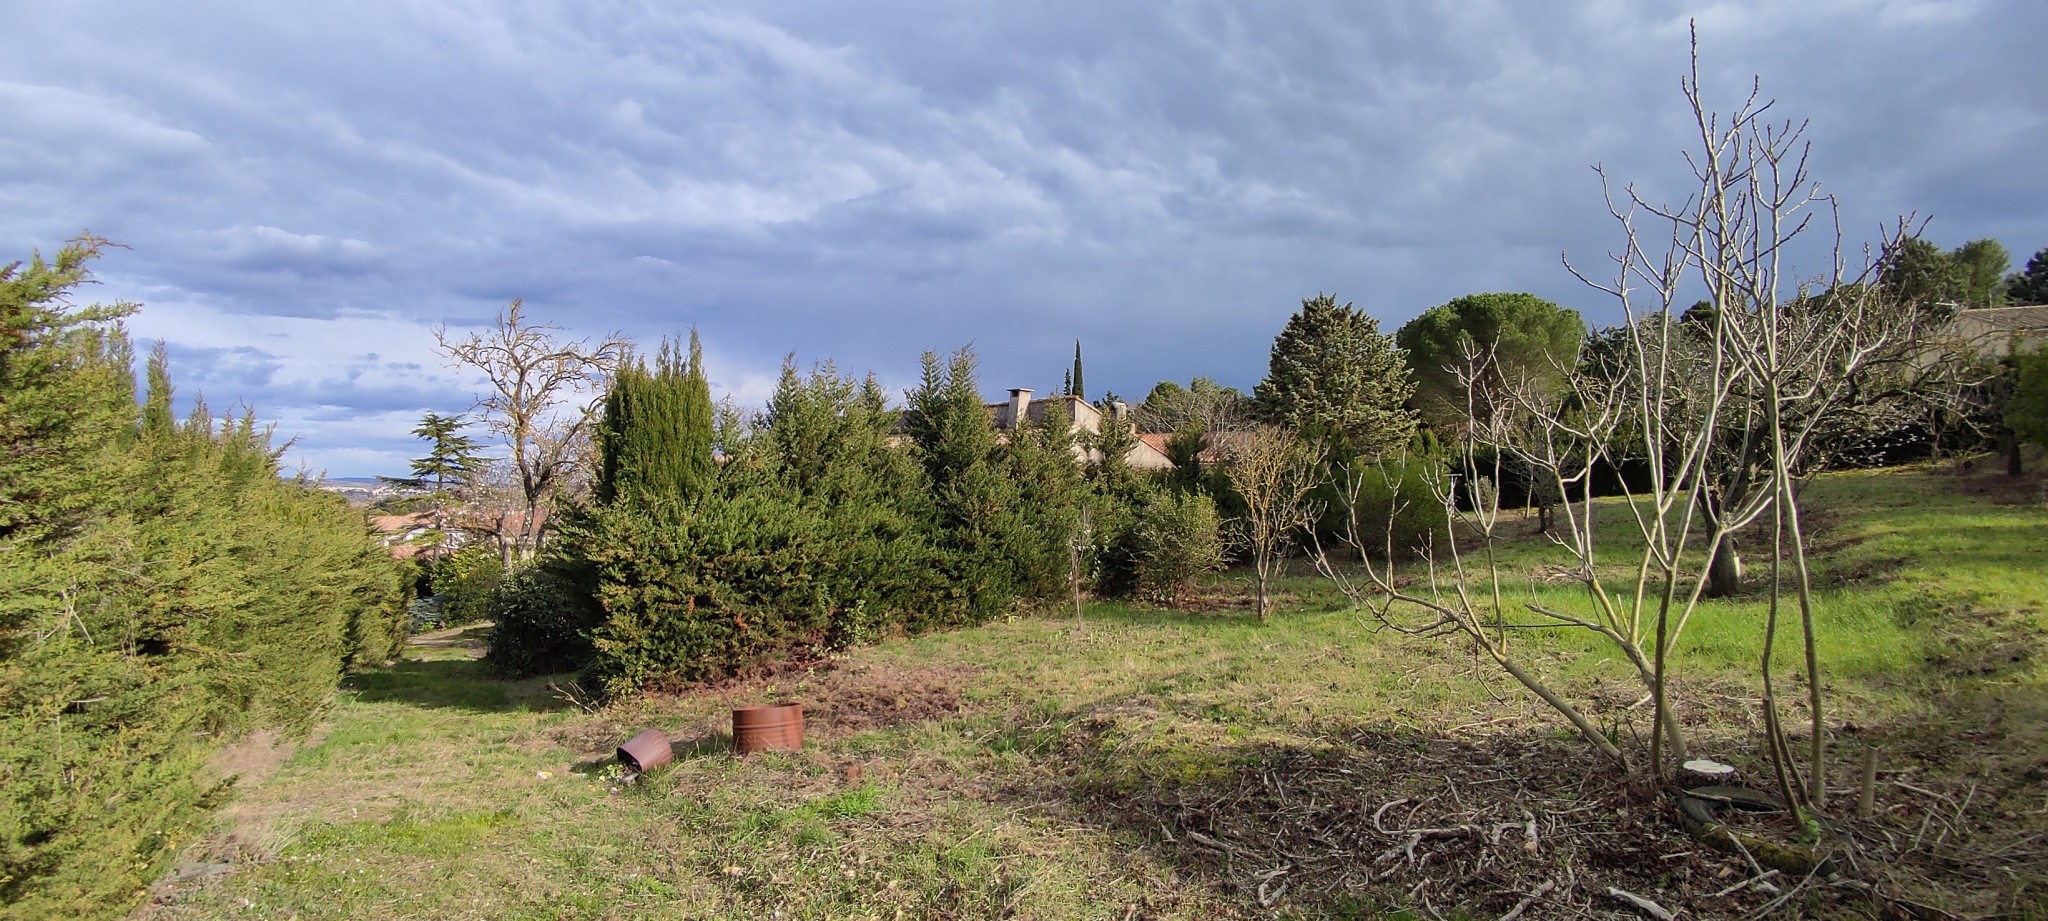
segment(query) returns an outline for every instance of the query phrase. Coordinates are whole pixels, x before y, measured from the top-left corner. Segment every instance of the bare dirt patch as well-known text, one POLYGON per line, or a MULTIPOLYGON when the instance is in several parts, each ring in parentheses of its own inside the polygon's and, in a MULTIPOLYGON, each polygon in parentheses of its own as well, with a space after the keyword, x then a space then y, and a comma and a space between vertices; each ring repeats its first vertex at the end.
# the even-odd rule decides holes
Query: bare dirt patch
POLYGON ((813 722, 828 734, 849 734, 942 719, 955 715, 963 709, 961 690, 978 669, 962 666, 911 670, 889 665, 874 664, 825 672, 810 689, 794 698, 805 707, 807 731, 813 722))
POLYGON ((216 751, 206 763, 205 774, 216 781, 234 780, 241 786, 253 785, 268 777, 303 745, 315 745, 320 740, 317 736, 303 740, 289 739, 272 730, 262 730, 248 735, 216 751))
POLYGON ((818 660, 767 674, 732 680, 685 691, 643 695, 546 734, 548 738, 595 762, 609 758, 618 744, 644 727, 661 729, 677 744, 679 756, 720 752, 730 742, 731 709, 773 703, 794 702, 803 705, 805 738, 821 742, 854 734, 944 719, 960 713, 968 706, 961 693, 980 669, 962 664, 912 669, 888 664, 860 664, 842 668, 830 660, 818 660))

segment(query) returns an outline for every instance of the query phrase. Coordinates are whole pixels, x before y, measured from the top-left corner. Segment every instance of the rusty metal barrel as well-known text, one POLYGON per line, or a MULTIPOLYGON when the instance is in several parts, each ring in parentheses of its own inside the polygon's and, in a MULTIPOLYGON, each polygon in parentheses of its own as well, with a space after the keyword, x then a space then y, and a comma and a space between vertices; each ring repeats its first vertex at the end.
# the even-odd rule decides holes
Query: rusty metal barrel
POLYGON ((803 716, 801 704, 784 703, 772 705, 734 709, 733 714, 733 748, 736 754, 744 755, 767 750, 801 750, 803 739, 803 716))
POLYGON ((670 762, 673 758, 672 744, 666 735, 658 730, 648 729, 638 734, 617 749, 617 757, 621 764, 638 773, 644 773, 658 768, 670 762))

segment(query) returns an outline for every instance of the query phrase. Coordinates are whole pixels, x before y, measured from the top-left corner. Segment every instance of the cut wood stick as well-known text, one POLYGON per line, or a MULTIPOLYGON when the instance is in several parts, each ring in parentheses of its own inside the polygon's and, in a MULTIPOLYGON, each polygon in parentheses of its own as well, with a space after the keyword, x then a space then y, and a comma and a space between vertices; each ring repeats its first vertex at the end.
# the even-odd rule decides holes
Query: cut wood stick
POLYGON ((1676 914, 1651 900, 1627 891, 1614 887, 1608 887, 1605 893, 1611 897, 1627 902, 1646 914, 1661 921, 1674 921, 1676 914))
POLYGON ((1531 906, 1550 892, 1556 887, 1556 882, 1553 880, 1545 882, 1519 902, 1506 914, 1502 917, 1501 921, 1514 921, 1522 915, 1531 906))
POLYGON ((1765 872, 1761 875, 1749 877, 1740 882, 1713 893, 1709 898, 1717 898, 1729 895, 1752 886, 1758 886, 1771 894, 1778 894, 1779 890, 1767 882, 1771 877, 1780 875, 1780 871, 1774 869, 1765 872))
POLYGON ((1391 834, 1382 823, 1382 819, 1385 813, 1396 806, 1409 802, 1409 798, 1402 798, 1388 802, 1375 811, 1372 820, 1373 828, 1383 834, 1391 834))
POLYGON ((1240 852, 1236 846, 1213 838, 1200 832, 1190 830, 1185 832, 1184 836, 1189 842, 1233 856, 1238 856, 1240 852))

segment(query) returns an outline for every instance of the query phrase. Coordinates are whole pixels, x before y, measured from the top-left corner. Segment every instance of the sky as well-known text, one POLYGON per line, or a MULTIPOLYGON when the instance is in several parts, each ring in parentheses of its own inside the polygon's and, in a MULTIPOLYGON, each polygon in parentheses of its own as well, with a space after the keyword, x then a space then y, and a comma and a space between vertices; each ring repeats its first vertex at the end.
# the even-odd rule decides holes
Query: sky
POLYGON ((1661 202, 1684 196, 1695 129, 1680 89, 1696 22, 1707 104, 1732 109, 1758 81, 1782 117, 1807 122, 1812 177, 1840 202, 1845 242, 1854 251, 1906 212, 1943 248, 1994 237, 2020 262, 2048 244, 2048 5, 2032 0, 1807 0, 1803 2, 1164 2, 547 2, 362 0, 345 4, 68 2, 19 6, 0 35, 0 261, 51 252, 86 229, 115 241, 81 300, 140 302, 131 332, 167 344, 180 397, 253 410, 292 443, 285 463, 342 476, 401 474, 423 446, 409 434, 423 413, 469 411, 482 384, 436 352, 434 330, 479 330, 515 298, 570 339, 622 333, 652 349, 662 336, 698 330, 715 394, 760 406, 786 359, 875 375, 895 394, 915 383, 921 353, 973 346, 990 400, 1012 387, 1056 391, 1080 341, 1089 392, 1141 397, 1156 381, 1205 375, 1249 391, 1264 373, 1271 341, 1303 299, 1327 291, 1370 312, 1389 333, 1421 311, 1467 293, 1527 290, 1608 324, 1620 308, 1566 272, 1561 255, 1596 272, 1621 239, 1593 165, 1661 202))

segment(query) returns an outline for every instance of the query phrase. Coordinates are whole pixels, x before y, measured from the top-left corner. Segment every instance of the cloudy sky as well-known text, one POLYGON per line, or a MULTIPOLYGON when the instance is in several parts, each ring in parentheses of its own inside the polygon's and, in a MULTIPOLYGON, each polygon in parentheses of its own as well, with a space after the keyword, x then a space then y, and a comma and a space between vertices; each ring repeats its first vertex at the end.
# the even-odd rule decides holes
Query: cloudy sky
POLYGON ((579 336, 619 331, 644 341, 697 327, 716 390, 759 404, 787 353, 909 385, 921 351, 975 345, 985 391, 1058 388, 1075 340, 1083 342, 1090 388, 1140 397, 1155 381, 1205 374, 1247 389, 1263 374, 1270 341, 1302 298, 1328 290, 1371 311, 1388 331, 1426 308, 1468 292, 1528 290, 1610 321, 1616 308, 1561 269, 1560 251, 1593 264, 1616 242, 1593 163, 1663 199, 1682 195, 1689 116, 1679 92, 1690 18, 1698 21, 1709 100, 1732 107, 1757 76, 1785 116, 1811 120, 1814 177, 1841 199, 1852 243, 1903 211, 1931 218, 1926 236, 1945 247, 1992 236, 2023 259, 2048 243, 2048 6, 2033 0, 1809 0, 1805 2, 1111 2, 546 2, 159 3, 70 0, 18 7, 0 37, 0 260, 51 250, 86 228, 127 246, 102 259, 95 298, 141 301, 134 332, 169 342, 182 395, 249 404, 296 442, 289 459, 342 476, 403 472, 421 412, 467 410, 476 382, 442 364, 431 330, 484 324, 511 299, 579 336))

